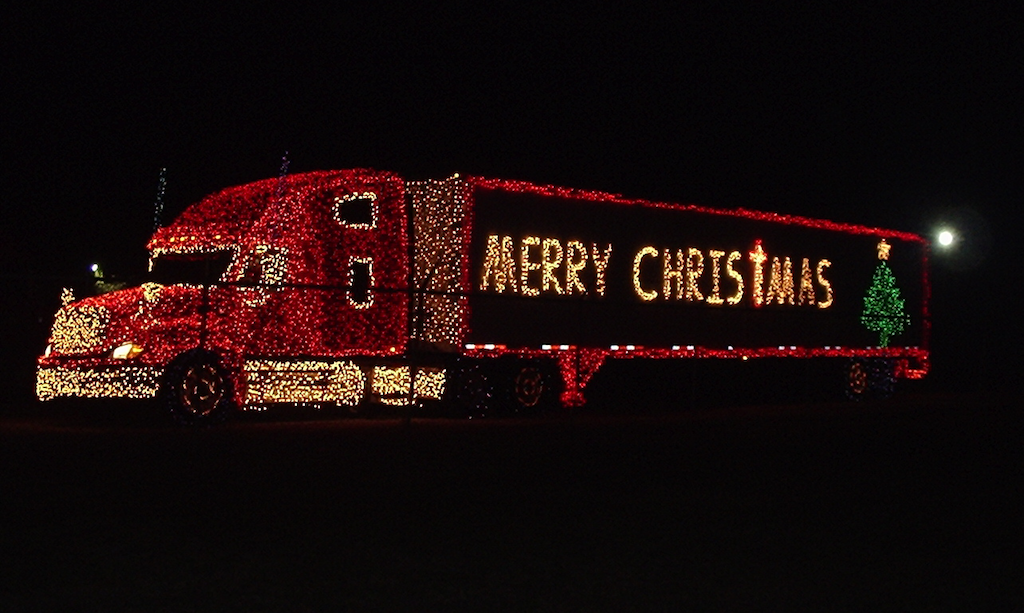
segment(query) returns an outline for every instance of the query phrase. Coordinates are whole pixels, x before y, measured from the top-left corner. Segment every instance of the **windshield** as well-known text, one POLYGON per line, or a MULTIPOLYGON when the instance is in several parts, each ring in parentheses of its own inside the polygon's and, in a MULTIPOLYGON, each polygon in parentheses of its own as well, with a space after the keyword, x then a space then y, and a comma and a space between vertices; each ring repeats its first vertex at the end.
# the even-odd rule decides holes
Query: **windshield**
POLYGON ((163 253, 153 258, 150 280, 163 285, 183 284, 196 285, 207 285, 220 280, 227 270, 234 252, 226 250, 209 252, 183 253, 163 253))

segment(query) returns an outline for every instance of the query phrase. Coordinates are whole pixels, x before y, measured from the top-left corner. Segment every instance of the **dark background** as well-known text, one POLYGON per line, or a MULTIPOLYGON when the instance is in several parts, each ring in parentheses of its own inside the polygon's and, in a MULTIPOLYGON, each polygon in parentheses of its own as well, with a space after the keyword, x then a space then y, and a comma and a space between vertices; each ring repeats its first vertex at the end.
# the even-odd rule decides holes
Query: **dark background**
MULTIPOLYGON (((5 10, 0 23, 3 158, 0 166, 3 414, 0 418, 0 606, 8 610, 577 610, 1012 610, 1021 608, 1022 421, 1017 396, 1021 262, 1016 250, 1024 182, 1021 18, 1013 3, 781 10, 772 3, 527 9, 524 3, 465 11, 352 7, 304 9, 79 8, 39 3, 5 10), (286 150, 294 171, 366 166, 395 171, 415 180, 458 172, 617 192, 630 197, 775 211, 931 234, 943 220, 955 222, 964 239, 954 251, 933 253, 934 370, 923 383, 887 402, 750 404, 746 388, 705 376, 712 364, 649 364, 650 385, 619 384, 644 372, 618 360, 591 381, 592 411, 563 413, 546 420, 375 420, 239 421, 204 430, 175 429, 134 403, 38 404, 31 399, 34 359, 42 351, 62 285, 88 289, 90 262, 123 279, 143 272, 160 167, 168 168, 165 221, 212 190, 277 175, 286 150)), ((761 391, 784 393, 806 361, 786 360, 761 391)))
POLYGON ((89 286, 88 264, 99 261, 108 276, 127 278, 143 273, 160 168, 167 167, 165 223, 196 199, 219 188, 277 175, 287 150, 291 171, 355 167, 390 169, 410 178, 439 178, 457 172, 616 192, 638 198, 768 210, 917 232, 932 237, 942 221, 951 220, 963 240, 955 249, 933 251, 934 371, 930 384, 964 391, 1013 386, 1020 329, 1013 298, 1022 277, 1015 245, 1023 185, 1020 15, 1007 3, 994 6, 778 9, 758 5, 532 9, 519 5, 459 10, 425 7, 397 12, 360 6, 308 9, 100 9, 37 5, 6 14, 2 27, 3 135, 2 195, 3 371, 14 394, 30 394, 33 358, 42 350, 62 285, 89 286))

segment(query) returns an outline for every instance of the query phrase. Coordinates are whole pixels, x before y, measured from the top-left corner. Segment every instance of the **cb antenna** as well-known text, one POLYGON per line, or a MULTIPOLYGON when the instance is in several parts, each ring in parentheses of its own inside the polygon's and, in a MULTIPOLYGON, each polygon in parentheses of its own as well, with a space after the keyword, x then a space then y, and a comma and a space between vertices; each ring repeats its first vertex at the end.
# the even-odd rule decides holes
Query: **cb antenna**
POLYGON ((166 174, 167 170, 165 167, 160 169, 158 181, 158 187, 156 199, 154 203, 154 224, 153 228, 154 232, 159 229, 161 225, 166 188, 166 174))
POLYGON ((288 151, 285 152, 282 158, 279 175, 279 179, 276 192, 276 198, 280 201, 283 196, 285 187, 286 178, 288 173, 288 169, 290 161, 288 159, 288 151))
POLYGON ((283 220, 280 217, 284 206, 283 201, 289 164, 288 153, 286 150, 282 158, 278 181, 276 189, 274 206, 276 219, 274 221, 272 237, 275 244, 279 238, 279 232, 283 220))

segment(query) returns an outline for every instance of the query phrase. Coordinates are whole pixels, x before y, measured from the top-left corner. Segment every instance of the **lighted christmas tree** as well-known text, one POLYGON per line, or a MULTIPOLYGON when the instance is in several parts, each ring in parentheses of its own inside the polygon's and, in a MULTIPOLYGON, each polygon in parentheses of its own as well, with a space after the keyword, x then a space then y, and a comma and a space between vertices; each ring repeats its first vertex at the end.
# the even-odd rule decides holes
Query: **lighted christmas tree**
POLYGON ((910 319, 905 309, 905 303, 896 284, 895 277, 887 262, 891 246, 883 239, 878 245, 878 253, 879 263, 875 270, 871 285, 864 299, 864 309, 861 316, 861 321, 868 329, 879 333, 879 346, 886 347, 891 339, 905 330, 910 323, 910 319))

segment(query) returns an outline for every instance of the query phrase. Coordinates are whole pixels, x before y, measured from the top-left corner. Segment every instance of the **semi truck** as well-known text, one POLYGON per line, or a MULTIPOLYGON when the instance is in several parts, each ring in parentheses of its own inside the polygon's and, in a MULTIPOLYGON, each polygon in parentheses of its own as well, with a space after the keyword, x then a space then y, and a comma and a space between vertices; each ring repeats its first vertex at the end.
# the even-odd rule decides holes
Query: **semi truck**
POLYGON ((41 401, 65 396, 159 398, 182 423, 201 424, 217 421, 236 410, 260 410, 276 404, 340 405, 352 409, 441 403, 467 410, 501 407, 517 410, 583 407, 588 383, 605 361, 623 359, 757 360, 783 358, 835 361, 842 366, 844 391, 852 397, 888 392, 896 379, 925 377, 929 365, 928 241, 913 233, 769 212, 642 200, 609 193, 457 174, 441 180, 406 180, 393 172, 353 169, 284 175, 226 189, 195 202, 170 224, 157 229, 148 244, 150 279, 140 285, 78 300, 66 293, 37 369, 36 392, 41 401))

